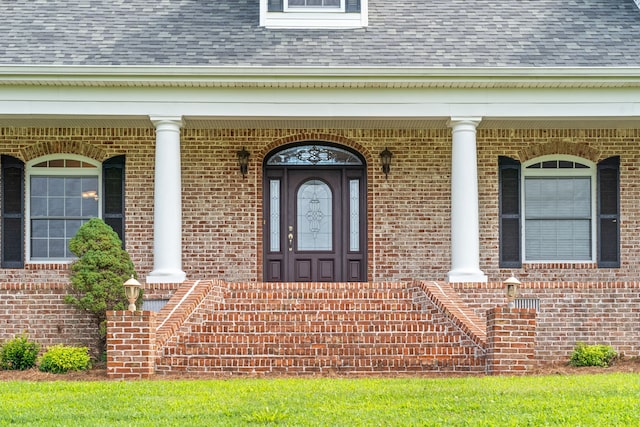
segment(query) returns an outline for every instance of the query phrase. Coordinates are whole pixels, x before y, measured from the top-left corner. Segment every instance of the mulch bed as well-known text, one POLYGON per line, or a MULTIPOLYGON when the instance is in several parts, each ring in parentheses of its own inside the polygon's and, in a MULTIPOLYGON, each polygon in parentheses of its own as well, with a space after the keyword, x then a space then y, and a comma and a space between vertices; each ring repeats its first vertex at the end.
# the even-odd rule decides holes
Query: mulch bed
MULTIPOLYGON (((0 370, 0 381, 106 381, 110 380, 107 376, 106 366, 99 365, 87 371, 71 372, 64 374, 54 374, 41 372, 35 368, 23 371, 4 371, 0 370)), ((578 368, 570 366, 567 364, 557 363, 543 364, 532 371, 527 375, 570 375, 593 374, 603 374, 616 372, 625 373, 640 373, 640 357, 619 360, 612 366, 607 368, 591 367, 584 367, 578 368)), ((170 376, 156 376, 151 378, 158 380, 216 378, 216 376, 207 376, 188 374, 174 374, 170 376)), ((416 375, 416 377, 436 377, 465 376, 463 375, 451 375, 444 373, 431 373, 424 375, 416 375)), ((229 376, 219 377, 217 378, 230 378, 229 376)), ((362 375, 354 376, 354 378, 362 377, 362 375)))

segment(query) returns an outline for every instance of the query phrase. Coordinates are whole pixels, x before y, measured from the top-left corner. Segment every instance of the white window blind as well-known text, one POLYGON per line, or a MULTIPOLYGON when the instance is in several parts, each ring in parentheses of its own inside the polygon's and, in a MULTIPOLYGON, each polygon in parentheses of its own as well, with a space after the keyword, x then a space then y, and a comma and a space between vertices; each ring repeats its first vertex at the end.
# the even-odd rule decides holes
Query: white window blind
POLYGON ((592 205, 591 196, 591 177, 526 177, 525 182, 525 256, 527 261, 587 261, 592 259, 591 248, 591 209, 592 205))

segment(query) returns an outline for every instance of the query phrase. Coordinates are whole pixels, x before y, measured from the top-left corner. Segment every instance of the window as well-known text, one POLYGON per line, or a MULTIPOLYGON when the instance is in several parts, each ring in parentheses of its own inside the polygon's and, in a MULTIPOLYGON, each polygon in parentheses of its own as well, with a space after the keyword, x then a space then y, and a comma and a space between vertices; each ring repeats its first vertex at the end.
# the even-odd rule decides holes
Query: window
POLYGON ((499 157, 500 229, 500 267, 517 268, 524 262, 592 262, 597 260, 599 267, 620 267, 619 234, 619 157, 611 157, 595 165, 584 159, 567 156, 544 156, 521 165, 518 161, 505 157, 499 157))
POLYGON ((100 216, 100 200, 101 170, 97 162, 75 156, 63 158, 57 157, 37 160, 29 164, 27 169, 28 215, 28 252, 30 261, 57 261, 70 259, 74 255, 69 251, 68 243, 83 223, 94 217, 100 216))
POLYGON ((22 160, 8 155, 0 156, 1 181, 0 186, 0 199, 2 203, 0 213, 2 228, 0 247, 2 268, 24 268, 25 259, 36 262, 68 261, 72 255, 68 250, 68 242, 82 223, 93 217, 100 216, 117 234, 125 245, 125 155, 115 156, 101 163, 79 156, 58 154, 46 156, 32 161, 25 165, 22 160))
POLYGON ((304 28, 308 29, 319 28, 359 28, 367 26, 367 0, 260 0, 260 25, 271 28, 304 28))
POLYGON ((595 206, 592 192, 595 187, 595 168, 580 162, 565 160, 551 160, 537 161, 526 164, 523 171, 524 188, 523 195, 524 217, 524 260, 533 262, 556 261, 593 261, 592 245, 594 232, 593 221, 595 206))
POLYGON ((318 9, 324 11, 329 11, 333 10, 340 11, 344 11, 344 0, 283 0, 284 6, 284 10, 290 11, 293 10, 295 11, 301 8, 306 8, 307 10, 314 9, 318 9))

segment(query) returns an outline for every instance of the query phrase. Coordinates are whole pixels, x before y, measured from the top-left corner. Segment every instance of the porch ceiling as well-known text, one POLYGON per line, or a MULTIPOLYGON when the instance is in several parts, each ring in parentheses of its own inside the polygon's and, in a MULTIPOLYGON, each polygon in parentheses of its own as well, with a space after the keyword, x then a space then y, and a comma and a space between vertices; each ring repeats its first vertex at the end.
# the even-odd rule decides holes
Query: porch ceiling
MULTIPOLYGON (((447 128, 448 117, 436 118, 340 118, 322 119, 290 117, 280 118, 190 117, 184 116, 184 125, 185 129, 274 129, 278 128, 291 129, 442 129, 447 128)), ((34 128, 154 128, 148 116, 41 116, 33 115, 31 116, 0 116, 0 127, 34 128)), ((625 117, 621 118, 610 117, 596 118, 592 117, 586 118, 541 117, 531 118, 494 118, 483 118, 478 129, 627 129, 640 127, 640 118, 625 117)))

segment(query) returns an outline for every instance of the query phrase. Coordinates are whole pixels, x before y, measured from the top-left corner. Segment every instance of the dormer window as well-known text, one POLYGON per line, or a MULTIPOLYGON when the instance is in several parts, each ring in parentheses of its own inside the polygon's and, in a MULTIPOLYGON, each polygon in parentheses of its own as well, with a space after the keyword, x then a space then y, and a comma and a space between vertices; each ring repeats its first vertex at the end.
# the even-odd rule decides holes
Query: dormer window
POLYGON ((269 28, 304 28, 308 29, 359 28, 367 26, 367 0, 260 0, 260 25, 269 28))
POLYGON ((298 8, 303 8, 310 9, 314 8, 320 9, 324 11, 327 9, 331 9, 339 11, 344 11, 344 0, 282 0, 285 6, 285 10, 295 10, 298 8))

